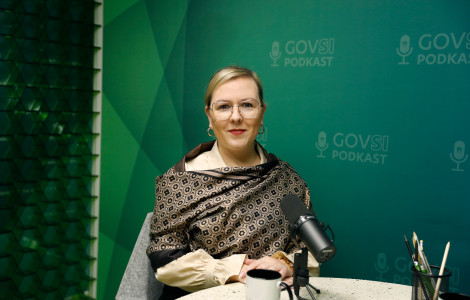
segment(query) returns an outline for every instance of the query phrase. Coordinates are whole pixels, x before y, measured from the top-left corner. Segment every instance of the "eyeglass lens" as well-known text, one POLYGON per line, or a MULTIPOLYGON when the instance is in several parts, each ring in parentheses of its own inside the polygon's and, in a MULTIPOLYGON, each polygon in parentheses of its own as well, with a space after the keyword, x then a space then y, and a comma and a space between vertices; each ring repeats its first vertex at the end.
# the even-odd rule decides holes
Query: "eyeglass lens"
POLYGON ((258 115, 260 105, 257 101, 251 100, 246 100, 237 105, 233 105, 232 103, 224 101, 220 101, 213 103, 211 108, 214 113, 214 117, 218 120, 225 120, 230 118, 232 114, 234 106, 238 108, 238 111, 242 118, 249 119, 256 118, 258 115))

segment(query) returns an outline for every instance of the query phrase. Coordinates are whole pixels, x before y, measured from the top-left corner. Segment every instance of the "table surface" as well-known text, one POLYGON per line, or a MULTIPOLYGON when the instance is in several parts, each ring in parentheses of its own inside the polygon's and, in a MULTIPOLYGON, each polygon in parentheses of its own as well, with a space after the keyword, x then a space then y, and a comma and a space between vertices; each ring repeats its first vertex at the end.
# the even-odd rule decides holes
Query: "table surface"
MULTIPOLYGON (((411 299, 412 290, 411 286, 373 281, 354 279, 310 277, 310 284, 321 290, 320 294, 313 293, 317 300, 360 300, 369 299, 392 300, 411 299)), ((180 298, 182 300, 207 300, 211 299, 240 300, 245 299, 245 285, 240 282, 231 284, 220 286, 199 291, 180 298)), ((304 298, 311 299, 306 288, 301 288, 300 292, 300 296, 304 298)), ((281 294, 281 300, 289 300, 288 293, 284 291, 281 294)))

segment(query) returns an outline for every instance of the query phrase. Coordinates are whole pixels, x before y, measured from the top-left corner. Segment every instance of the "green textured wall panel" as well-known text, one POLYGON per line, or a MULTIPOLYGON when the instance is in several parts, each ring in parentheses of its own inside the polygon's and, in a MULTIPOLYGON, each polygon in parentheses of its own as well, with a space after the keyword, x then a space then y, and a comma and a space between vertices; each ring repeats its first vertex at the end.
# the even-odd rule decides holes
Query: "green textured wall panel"
POLYGON ((1 219, 0 228, 1 244, 0 259, 2 267, 0 298, 5 299, 40 298, 87 298, 96 279, 92 277, 91 266, 97 257, 89 249, 96 238, 89 228, 95 217, 89 208, 96 199, 91 193, 91 183, 95 178, 90 167, 94 159, 91 149, 95 133, 92 128, 95 115, 93 104, 93 80, 95 72, 93 68, 95 26, 94 21, 94 10, 98 4, 93 1, 20 1, 10 0, 0 2, 0 95, 0 139, 1 143, 0 160, 0 211, 1 219))

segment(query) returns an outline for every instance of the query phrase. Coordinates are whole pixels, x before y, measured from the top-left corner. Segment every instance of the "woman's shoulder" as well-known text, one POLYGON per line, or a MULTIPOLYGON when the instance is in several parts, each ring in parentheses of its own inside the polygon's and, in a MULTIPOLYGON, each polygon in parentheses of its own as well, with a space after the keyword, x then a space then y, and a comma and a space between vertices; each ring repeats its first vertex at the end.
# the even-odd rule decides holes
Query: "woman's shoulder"
POLYGON ((286 161, 283 160, 279 158, 277 158, 278 160, 279 165, 296 173, 297 173, 297 172, 291 164, 286 161))
POLYGON ((305 181, 297 171, 291 164, 286 161, 279 159, 278 160, 278 164, 281 169, 288 174, 296 177, 303 182, 305 182, 305 181))

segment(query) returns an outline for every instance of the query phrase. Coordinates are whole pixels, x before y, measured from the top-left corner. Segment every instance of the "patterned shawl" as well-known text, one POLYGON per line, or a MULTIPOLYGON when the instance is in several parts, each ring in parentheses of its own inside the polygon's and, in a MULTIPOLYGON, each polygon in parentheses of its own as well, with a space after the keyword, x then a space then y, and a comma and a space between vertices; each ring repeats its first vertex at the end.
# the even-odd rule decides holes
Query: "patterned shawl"
MULTIPOLYGON (((280 207, 280 200, 288 194, 297 194, 309 208, 311 204, 309 191, 304 181, 290 165, 271 154, 267 155, 268 163, 251 167, 223 168, 199 171, 184 171, 184 162, 211 148, 212 142, 199 145, 189 153, 176 165, 156 179, 156 201, 151 223, 150 244, 146 252, 152 260, 153 254, 166 253, 165 256, 171 256, 177 250, 192 251, 203 249, 215 258, 222 258, 239 253, 248 254, 250 258, 260 258, 266 255, 271 255, 280 250, 290 253, 297 250, 288 233, 288 222, 280 207)), ((157 265, 152 264, 156 268, 178 257, 164 259, 157 265)))

